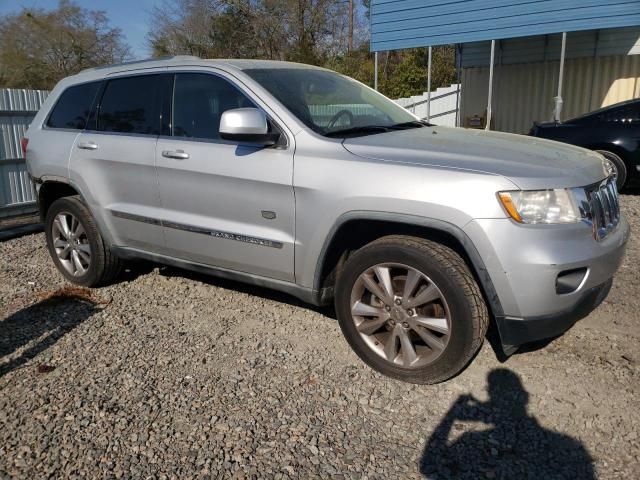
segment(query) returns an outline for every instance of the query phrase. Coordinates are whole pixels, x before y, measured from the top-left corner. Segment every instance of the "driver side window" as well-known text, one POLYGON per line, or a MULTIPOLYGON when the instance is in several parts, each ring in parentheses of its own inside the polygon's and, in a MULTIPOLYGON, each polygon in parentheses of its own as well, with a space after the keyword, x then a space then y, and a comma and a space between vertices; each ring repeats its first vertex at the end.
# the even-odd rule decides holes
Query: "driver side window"
POLYGON ((228 81, 215 75, 200 73, 182 73, 175 76, 173 104, 172 136, 214 140, 220 140, 219 131, 220 119, 223 112, 230 109, 255 107, 254 103, 228 81))

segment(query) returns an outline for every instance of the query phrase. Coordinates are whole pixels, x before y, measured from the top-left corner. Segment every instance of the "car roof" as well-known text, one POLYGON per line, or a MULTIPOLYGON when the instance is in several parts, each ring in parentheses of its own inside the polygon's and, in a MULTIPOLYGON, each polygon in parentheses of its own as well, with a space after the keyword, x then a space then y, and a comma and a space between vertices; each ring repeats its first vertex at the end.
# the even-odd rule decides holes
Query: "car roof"
POLYGON ((240 70, 257 69, 314 69, 325 70, 320 67, 304 64, 292 62, 272 60, 236 59, 202 59, 195 56, 181 55, 177 56, 145 59, 95 67, 83 70, 74 76, 74 80, 92 79, 98 77, 102 77, 114 73, 121 73, 143 69, 163 67, 187 66, 220 67, 226 69, 232 68, 240 70))

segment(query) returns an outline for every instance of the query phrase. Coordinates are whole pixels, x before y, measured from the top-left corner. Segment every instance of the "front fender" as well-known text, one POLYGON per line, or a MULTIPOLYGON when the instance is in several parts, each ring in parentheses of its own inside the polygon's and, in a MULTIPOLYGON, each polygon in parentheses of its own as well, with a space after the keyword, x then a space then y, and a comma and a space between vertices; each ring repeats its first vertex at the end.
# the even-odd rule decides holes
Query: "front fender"
POLYGON ((355 221, 379 221, 424 228, 426 230, 440 232, 454 238, 466 254, 471 263, 471 267, 485 294, 486 299, 492 312, 496 316, 503 316, 503 310, 495 288, 484 262, 475 246, 468 235, 459 227, 443 220, 413 215, 372 211, 350 211, 343 214, 336 220, 325 239, 317 259, 313 282, 313 290, 318 297, 318 303, 320 303, 321 287, 323 266, 326 260, 330 246, 340 228, 350 222, 355 221))

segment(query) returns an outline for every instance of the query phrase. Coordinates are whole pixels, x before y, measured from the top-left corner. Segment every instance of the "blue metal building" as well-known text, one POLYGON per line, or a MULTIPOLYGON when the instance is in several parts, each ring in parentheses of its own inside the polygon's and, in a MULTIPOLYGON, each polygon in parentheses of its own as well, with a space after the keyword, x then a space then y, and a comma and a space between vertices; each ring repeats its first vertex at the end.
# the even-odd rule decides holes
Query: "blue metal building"
POLYGON ((534 120, 545 120, 576 115, 610 103, 640 96, 640 0, 371 0, 371 50, 376 53, 398 49, 456 44, 462 84, 460 125, 470 114, 486 115, 487 126, 507 131, 521 131, 534 120))

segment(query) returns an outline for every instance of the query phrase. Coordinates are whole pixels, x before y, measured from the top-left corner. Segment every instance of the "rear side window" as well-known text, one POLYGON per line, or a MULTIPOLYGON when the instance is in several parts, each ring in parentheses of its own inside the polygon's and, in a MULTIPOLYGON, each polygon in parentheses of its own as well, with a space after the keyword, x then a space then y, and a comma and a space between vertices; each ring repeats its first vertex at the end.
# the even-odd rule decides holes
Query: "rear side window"
POLYGON ((626 124, 637 123, 640 121, 640 104, 632 104, 610 110, 599 115, 598 120, 602 122, 626 124))
POLYGON ((50 128, 55 128, 76 129, 81 130, 85 128, 93 102, 101 82, 93 82, 72 86, 66 89, 59 98, 47 121, 46 126, 50 128))
POLYGON ((637 124, 640 120, 640 104, 633 104, 635 105, 630 105, 625 108, 621 110, 618 121, 625 124, 635 123, 637 124))
POLYGON ((160 130, 160 75, 145 75, 108 80, 100 105, 97 129, 101 131, 158 135, 160 130))
POLYGON ((230 109, 249 107, 255 107, 252 101, 233 85, 223 78, 214 75, 204 74, 185 74, 176 74, 173 101, 173 136, 218 140, 220 119, 223 112, 230 109))

